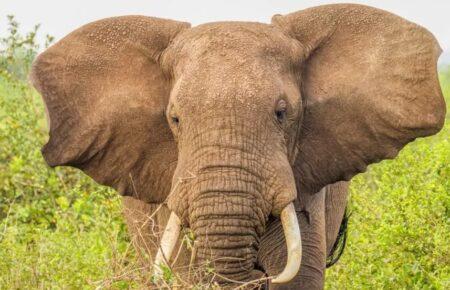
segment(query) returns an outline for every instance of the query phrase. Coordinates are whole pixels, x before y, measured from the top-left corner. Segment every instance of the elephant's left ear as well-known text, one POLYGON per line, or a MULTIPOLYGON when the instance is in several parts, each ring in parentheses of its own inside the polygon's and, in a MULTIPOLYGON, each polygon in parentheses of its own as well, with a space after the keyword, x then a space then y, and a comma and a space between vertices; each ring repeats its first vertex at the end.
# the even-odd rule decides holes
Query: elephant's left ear
POLYGON ((425 29, 388 12, 366 6, 347 4, 338 4, 315 7, 287 15, 274 17, 271 22, 286 34, 296 39, 305 48, 305 59, 303 65, 301 91, 306 102, 305 115, 299 141, 299 153, 294 167, 303 178, 298 182, 307 190, 313 192, 327 184, 342 180, 348 180, 356 174, 365 171, 367 165, 386 159, 394 158, 405 145, 418 137, 428 136, 437 133, 443 126, 446 108, 439 84, 436 66, 441 50, 433 35, 425 29))

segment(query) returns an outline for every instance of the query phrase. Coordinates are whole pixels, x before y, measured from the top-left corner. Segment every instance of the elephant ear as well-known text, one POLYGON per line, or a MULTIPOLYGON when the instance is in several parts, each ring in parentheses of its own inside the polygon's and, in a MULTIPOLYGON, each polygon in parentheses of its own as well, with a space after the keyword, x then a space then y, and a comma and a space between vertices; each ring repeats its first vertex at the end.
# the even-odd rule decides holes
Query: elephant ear
POLYGON ((165 108, 168 102, 170 83, 165 77, 157 60, 175 36, 190 26, 186 23, 141 16, 125 16, 105 19, 88 24, 74 31, 38 56, 33 65, 30 78, 33 84, 42 95, 46 106, 49 123, 49 140, 42 150, 43 156, 50 166, 67 165, 81 169, 99 183, 113 187, 124 195, 134 196, 148 202, 161 202, 168 193, 171 177, 177 159, 176 146, 164 115, 165 108))
POLYGON ((298 141, 299 149, 295 165, 295 170, 301 178, 298 182, 306 191, 315 192, 325 185, 342 180, 348 180, 358 173, 365 171, 367 165, 386 159, 394 158, 405 145, 416 138, 435 134, 442 128, 445 117, 445 104, 439 84, 436 65, 441 50, 433 35, 425 29, 388 12, 361 5, 339 4, 320 6, 283 16, 276 15, 272 20, 273 24, 298 41, 305 51, 305 59, 303 63, 301 93, 306 102, 304 119, 298 141))

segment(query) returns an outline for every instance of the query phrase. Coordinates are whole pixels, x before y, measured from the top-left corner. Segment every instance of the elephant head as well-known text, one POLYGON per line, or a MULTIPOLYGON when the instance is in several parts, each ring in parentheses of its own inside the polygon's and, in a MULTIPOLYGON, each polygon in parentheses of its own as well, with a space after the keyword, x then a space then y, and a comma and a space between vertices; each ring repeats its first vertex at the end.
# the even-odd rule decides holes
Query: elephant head
POLYGON ((217 272, 230 279, 247 280, 253 277, 259 243, 269 216, 281 216, 289 254, 286 267, 274 282, 286 282, 297 274, 301 261, 300 231, 293 204, 299 195, 315 193, 327 184, 349 179, 366 169, 369 164, 395 157, 401 148, 416 138, 436 134, 444 124, 445 107, 436 72, 436 62, 441 50, 434 37, 425 29, 385 11, 358 5, 326 5, 282 16, 274 16, 271 24, 243 22, 220 22, 191 27, 187 23, 142 16, 130 16, 110 18, 88 24, 71 33, 41 54, 34 63, 30 79, 43 96, 48 113, 50 139, 41 152, 50 166, 68 165, 79 168, 99 183, 113 187, 120 193, 151 203, 166 203, 172 213, 156 259, 157 264, 169 259, 181 225, 191 228, 195 236, 195 262, 212 261, 217 272))

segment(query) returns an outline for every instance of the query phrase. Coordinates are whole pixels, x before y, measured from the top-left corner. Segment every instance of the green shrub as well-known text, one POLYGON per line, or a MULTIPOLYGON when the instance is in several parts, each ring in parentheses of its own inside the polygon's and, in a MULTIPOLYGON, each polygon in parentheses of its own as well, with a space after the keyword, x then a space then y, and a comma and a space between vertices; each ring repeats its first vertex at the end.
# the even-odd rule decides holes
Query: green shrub
MULTIPOLYGON (((0 38, 0 73, 19 80, 25 80, 28 74, 30 66, 40 47, 37 42, 36 38, 40 25, 35 25, 32 31, 31 31, 24 36, 19 33, 19 24, 15 19, 13 15, 7 15, 8 23, 8 36, 0 38)), ((45 47, 47 47, 53 42, 54 38, 50 35, 46 35, 45 47)))

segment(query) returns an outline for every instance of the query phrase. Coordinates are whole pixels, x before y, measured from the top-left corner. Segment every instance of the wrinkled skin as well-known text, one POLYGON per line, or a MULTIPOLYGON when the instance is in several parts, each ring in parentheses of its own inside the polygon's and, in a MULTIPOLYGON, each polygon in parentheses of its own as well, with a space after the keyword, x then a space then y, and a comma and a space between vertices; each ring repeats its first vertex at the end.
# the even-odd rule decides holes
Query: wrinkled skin
POLYGON ((193 27, 181 22, 141 16, 129 16, 105 19, 86 25, 70 34, 38 57, 30 78, 43 97, 49 114, 50 139, 43 149, 44 158, 52 166, 68 165, 81 169, 99 183, 113 187, 124 196, 125 216, 139 248, 154 257, 170 213, 178 217, 184 228, 189 228, 195 238, 192 252, 185 248, 170 259, 176 272, 208 262, 222 278, 217 278, 218 283, 243 282, 280 273, 287 263, 286 242, 279 215, 293 202, 302 234, 302 267, 293 279, 281 284, 268 283, 272 289, 319 289, 323 287, 326 259, 335 242, 346 204, 348 180, 372 163, 393 157, 411 140, 437 133, 444 126, 445 106, 437 78, 436 65, 440 50, 435 38, 423 28, 384 11, 360 5, 326 5, 272 18, 272 24, 240 22, 211 23, 193 27))

